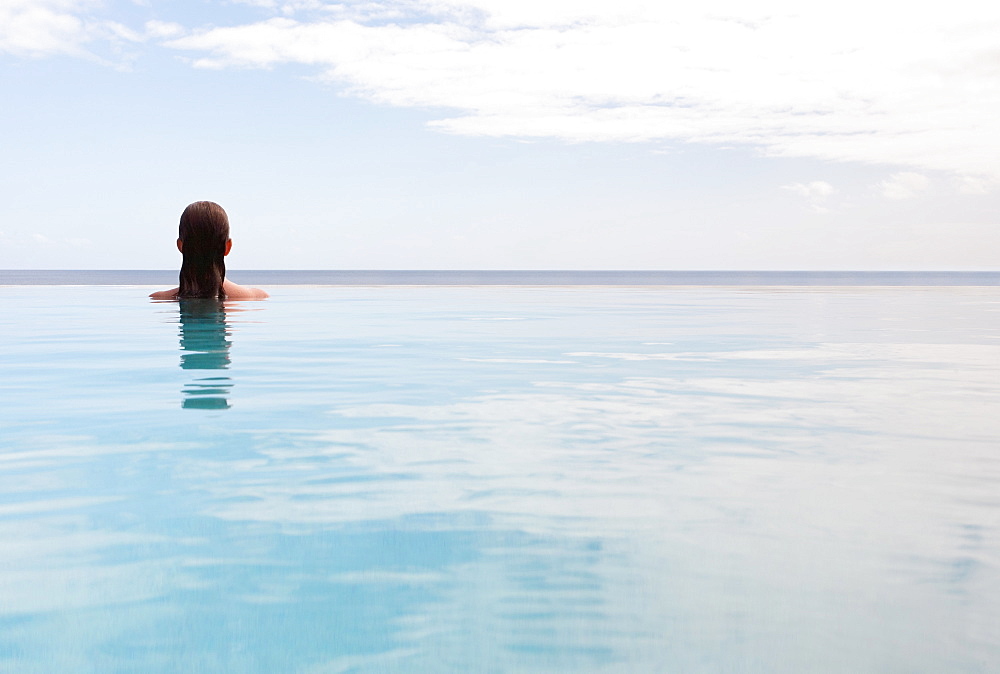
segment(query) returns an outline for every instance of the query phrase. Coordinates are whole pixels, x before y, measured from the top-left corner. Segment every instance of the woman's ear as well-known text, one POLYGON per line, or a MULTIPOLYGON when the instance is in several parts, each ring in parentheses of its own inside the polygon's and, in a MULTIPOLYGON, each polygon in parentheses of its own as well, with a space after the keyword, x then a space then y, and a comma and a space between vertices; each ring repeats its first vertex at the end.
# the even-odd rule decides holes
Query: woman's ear
POLYGON ((179 252, 183 253, 183 243, 182 241, 179 237, 176 242, 177 248, 179 252))
POLYGON ((230 240, 227 240, 225 249, 224 256, 228 256, 231 250, 232 244, 232 239, 228 239, 230 240))

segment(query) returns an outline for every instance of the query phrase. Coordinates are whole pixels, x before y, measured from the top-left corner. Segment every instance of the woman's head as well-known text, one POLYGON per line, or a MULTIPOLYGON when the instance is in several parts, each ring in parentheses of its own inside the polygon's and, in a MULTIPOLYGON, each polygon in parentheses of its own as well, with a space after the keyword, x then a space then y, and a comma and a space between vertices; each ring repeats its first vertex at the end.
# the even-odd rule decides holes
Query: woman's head
POLYGON ((225 258, 231 246, 228 216, 220 205, 208 201, 201 201, 190 204, 180 217, 178 246, 184 257, 180 274, 178 298, 224 298, 225 258))

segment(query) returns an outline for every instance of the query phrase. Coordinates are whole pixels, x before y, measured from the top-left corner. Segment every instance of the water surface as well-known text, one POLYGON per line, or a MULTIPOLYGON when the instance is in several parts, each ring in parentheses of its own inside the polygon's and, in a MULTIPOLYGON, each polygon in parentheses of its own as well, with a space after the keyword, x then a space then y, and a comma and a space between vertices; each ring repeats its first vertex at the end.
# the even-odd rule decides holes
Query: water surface
POLYGON ((147 287, 2 287, 0 367, 5 403, 0 416, 0 669, 19 672, 990 672, 1000 670, 1000 454, 1000 289, 993 287, 274 287, 270 301, 225 304, 149 302, 147 287))

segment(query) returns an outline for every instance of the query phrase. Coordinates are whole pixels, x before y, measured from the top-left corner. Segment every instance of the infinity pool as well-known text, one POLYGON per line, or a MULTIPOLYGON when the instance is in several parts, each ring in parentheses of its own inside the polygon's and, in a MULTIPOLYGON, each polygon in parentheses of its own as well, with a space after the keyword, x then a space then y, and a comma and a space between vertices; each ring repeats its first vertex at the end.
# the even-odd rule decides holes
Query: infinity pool
POLYGON ((271 301, 251 303, 150 302, 147 287, 0 286, 0 387, 0 670, 20 673, 691 672, 1000 672, 1000 287, 273 287, 271 301))

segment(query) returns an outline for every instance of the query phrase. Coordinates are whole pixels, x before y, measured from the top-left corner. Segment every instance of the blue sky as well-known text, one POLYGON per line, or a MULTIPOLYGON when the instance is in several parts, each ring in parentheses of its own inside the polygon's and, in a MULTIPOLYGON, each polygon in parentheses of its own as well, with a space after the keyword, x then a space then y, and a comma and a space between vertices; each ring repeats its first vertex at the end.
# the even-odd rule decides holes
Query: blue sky
POLYGON ((196 1, 0 0, 0 121, 3 131, 0 159, 0 268, 174 268, 180 260, 173 246, 179 213, 191 200, 214 199, 229 211, 235 243, 230 268, 517 269, 1000 269, 1000 9, 965 1, 924 9, 896 3, 848 2, 812 7, 776 1, 683 3, 490 0, 430 0, 348 2, 243 0, 196 1))

